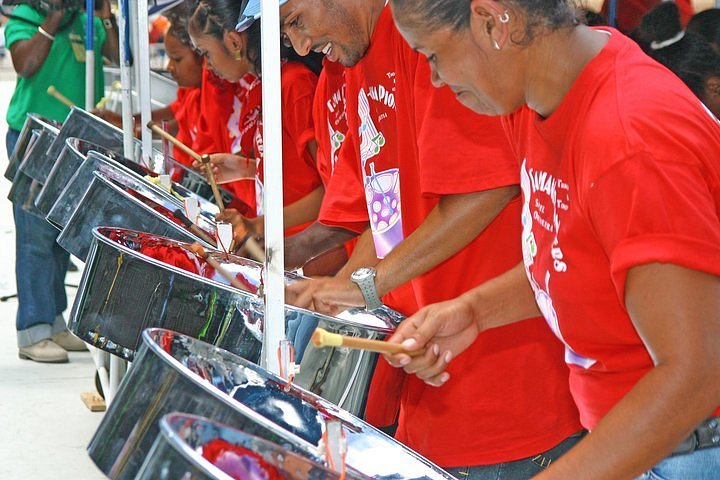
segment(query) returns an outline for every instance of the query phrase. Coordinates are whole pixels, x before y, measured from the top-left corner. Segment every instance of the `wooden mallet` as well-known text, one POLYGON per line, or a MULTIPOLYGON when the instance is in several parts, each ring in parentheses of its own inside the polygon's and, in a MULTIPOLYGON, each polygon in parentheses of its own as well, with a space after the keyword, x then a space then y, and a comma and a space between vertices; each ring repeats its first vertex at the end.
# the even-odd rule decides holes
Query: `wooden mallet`
MULTIPOLYGON (((157 123, 150 121, 147 126, 154 132, 166 139, 182 150, 194 159, 204 165, 206 170, 208 181, 212 189, 215 200, 221 213, 224 212, 224 204, 219 189, 215 180, 209 155, 205 154, 201 155, 194 151, 175 137, 162 129, 157 123)), ((264 263, 266 257, 263 249, 254 238, 250 237, 246 243, 246 248, 250 256, 256 260, 264 263)))
POLYGON ((322 328, 316 328, 311 337, 311 342, 317 347, 338 347, 342 346, 347 348, 363 350, 380 353, 393 354, 405 354, 414 357, 422 355, 426 352, 425 348, 413 351, 407 351, 399 344, 388 343, 384 341, 345 336, 329 332, 322 328))
POLYGON ((221 265, 221 264, 211 257, 199 243, 194 243, 188 247, 189 250, 205 260, 209 265, 223 277, 230 282, 233 287, 243 291, 249 291, 249 289, 233 275, 221 265))
POLYGON ((215 180, 209 155, 205 154, 201 155, 194 151, 175 137, 164 130, 156 123, 153 121, 148 122, 147 127, 155 133, 169 141, 200 163, 204 165, 208 181, 212 189, 215 200, 221 213, 224 212, 225 207, 223 201, 222 196, 215 180))
POLYGON ((59 92, 52 84, 47 89, 47 93, 65 105, 70 108, 74 107, 76 105, 72 101, 59 92))

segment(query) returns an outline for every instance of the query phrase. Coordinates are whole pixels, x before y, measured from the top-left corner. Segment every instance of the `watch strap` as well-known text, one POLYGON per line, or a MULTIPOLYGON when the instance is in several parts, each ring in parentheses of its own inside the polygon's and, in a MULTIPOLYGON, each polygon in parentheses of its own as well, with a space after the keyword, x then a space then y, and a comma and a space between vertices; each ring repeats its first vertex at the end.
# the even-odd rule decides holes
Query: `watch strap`
POLYGON ((365 300, 366 306, 366 310, 371 311, 380 308, 383 304, 377 293, 375 285, 375 279, 374 275, 370 275, 359 280, 353 280, 358 286, 365 300))

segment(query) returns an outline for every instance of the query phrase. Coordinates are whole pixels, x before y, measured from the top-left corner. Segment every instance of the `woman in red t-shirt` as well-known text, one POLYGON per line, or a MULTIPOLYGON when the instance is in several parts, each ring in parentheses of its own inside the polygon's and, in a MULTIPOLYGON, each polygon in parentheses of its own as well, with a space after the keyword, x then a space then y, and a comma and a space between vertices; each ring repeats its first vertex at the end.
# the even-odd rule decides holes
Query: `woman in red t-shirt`
POLYGON ((518 160, 524 203, 521 216, 523 263, 454 300, 429 306, 402 323, 391 340, 412 349, 428 346, 425 355, 412 359, 404 354, 388 359, 435 386, 452 380, 445 370, 449 361, 469 347, 482 331, 541 314, 565 347, 565 360, 570 369, 570 388, 589 435, 535 479, 606 479, 613 478, 715 479, 720 465, 720 213, 720 124, 676 76, 646 56, 635 43, 613 28, 590 28, 577 22, 571 0, 474 0, 470 3, 453 0, 390 0, 396 23, 410 45, 428 58, 435 86, 449 86, 462 104, 483 115, 501 115, 518 160))
MULTIPOLYGON (((260 77, 260 25, 242 11, 240 3, 226 0, 210 0, 200 3, 190 21, 190 32, 196 45, 207 60, 209 67, 220 77, 236 85, 236 122, 228 127, 236 130, 237 138, 228 154, 211 155, 219 183, 233 182, 236 192, 238 184, 247 193, 247 180, 254 180, 254 199, 247 199, 255 206, 257 219, 251 222, 231 208, 217 218, 232 222, 243 238, 248 229, 254 233, 262 235, 263 197, 262 95, 260 77)), ((314 138, 311 114, 313 97, 317 78, 316 74, 301 62, 285 58, 282 68, 283 138, 283 185, 286 234, 295 233, 317 217, 324 189, 315 164, 316 143, 314 138)))

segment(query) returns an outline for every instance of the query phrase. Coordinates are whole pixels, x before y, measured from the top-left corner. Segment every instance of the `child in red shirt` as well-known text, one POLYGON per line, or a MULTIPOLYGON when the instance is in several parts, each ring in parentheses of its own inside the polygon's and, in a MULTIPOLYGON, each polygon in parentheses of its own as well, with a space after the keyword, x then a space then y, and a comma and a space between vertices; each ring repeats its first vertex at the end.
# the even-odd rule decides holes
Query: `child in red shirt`
MULTIPOLYGON (((259 77, 260 59, 259 22, 248 23, 241 32, 235 30, 238 19, 242 18, 239 3, 220 0, 200 3, 191 19, 191 35, 215 73, 226 80, 237 84, 233 123, 229 130, 236 130, 237 137, 228 154, 214 155, 212 159, 215 166, 219 182, 254 180, 254 216, 263 216, 263 194, 261 88, 259 77)), ((286 234, 294 233, 316 217, 322 197, 322 186, 313 155, 316 146, 313 136, 311 112, 316 76, 311 70, 299 62, 287 61, 282 66, 283 136, 283 165, 285 216, 286 234)), ((219 218, 233 222, 245 233, 247 226, 255 233, 261 234, 262 221, 248 222, 236 212, 229 210, 219 218)))

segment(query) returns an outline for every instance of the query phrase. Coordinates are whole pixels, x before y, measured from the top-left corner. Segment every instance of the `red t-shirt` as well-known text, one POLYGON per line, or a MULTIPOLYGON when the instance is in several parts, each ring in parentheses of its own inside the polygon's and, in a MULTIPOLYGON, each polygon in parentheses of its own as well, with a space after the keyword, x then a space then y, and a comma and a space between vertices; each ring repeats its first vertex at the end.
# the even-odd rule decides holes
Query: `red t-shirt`
MULTIPOLYGON (((638 26, 643 16, 655 6, 663 0, 617 0, 616 24, 619 29, 626 32, 630 32, 638 26)), ((694 11, 690 0, 674 0, 680 12, 682 24, 685 25, 693 15, 694 11)), ((604 2, 602 12, 607 17, 609 14, 609 0, 604 2)))
MULTIPOLYGON (((350 132, 357 132, 355 155, 365 189, 345 192, 367 206, 379 258, 383 256, 419 226, 436 204, 438 195, 479 191, 517 183, 518 168, 510 153, 499 120, 476 115, 459 104, 448 89, 433 89, 427 64, 404 41, 395 28, 388 7, 377 22, 368 51, 357 65, 346 70, 348 123, 350 132)), ((581 427, 567 385, 567 368, 562 361, 562 346, 554 339, 540 318, 522 324, 485 332, 469 350, 449 365, 453 379, 441 388, 429 387, 415 377, 407 379, 396 438, 443 467, 491 464, 523 458, 551 448, 581 427)), ((440 266, 411 283, 420 306, 433 301, 447 300, 517 264, 521 259, 520 248, 512 249, 520 230, 517 220, 520 202, 516 201, 508 207, 476 241, 440 266)))
MULTIPOLYGON (((176 100, 169 107, 173 113, 178 126, 178 131, 175 137, 186 145, 190 146, 194 144, 194 140, 197 134, 198 126, 201 113, 201 90, 198 86, 194 88, 178 88, 176 100)), ((173 147, 173 158, 182 164, 188 166, 192 164, 193 159, 186 153, 177 147, 173 147)), ((182 179, 182 171, 178 169, 173 174, 173 181, 179 181, 182 179)))
MULTIPOLYGON (((241 155, 248 159, 252 159, 256 157, 255 144, 255 138, 261 118, 262 100, 261 80, 252 73, 248 73, 232 86, 233 91, 232 110, 226 122, 222 138, 225 142, 221 151, 241 155)), ((255 181, 250 178, 228 183, 224 185, 251 208, 247 216, 255 217, 256 208, 255 181)))
POLYGON ((634 266, 655 262, 670 263, 720 275, 720 167, 717 156, 720 151, 720 126, 697 99, 675 75, 646 56, 630 39, 609 28, 610 38, 603 50, 586 66, 558 108, 545 121, 526 107, 504 120, 522 166, 522 187, 524 196, 522 241, 526 267, 539 306, 550 326, 567 347, 565 357, 570 369, 570 385, 585 427, 591 429, 654 366, 624 307, 626 273, 634 266))
POLYGON ((225 148, 228 144, 227 131, 227 122, 233 110, 233 100, 235 89, 233 84, 221 79, 212 73, 208 68, 204 67, 202 77, 200 118, 198 124, 193 149, 198 153, 203 154, 207 153, 230 152, 225 148))
POLYGON ((324 60, 322 70, 318 78, 313 104, 312 116, 315 129, 315 138, 318 144, 316 160, 317 168, 324 185, 329 185, 339 155, 339 151, 347 134, 347 119, 345 105, 345 91, 344 68, 341 64, 324 60))
MULTIPOLYGON (((323 184, 314 161, 307 149, 308 143, 315 138, 312 119, 312 106, 317 76, 303 64, 298 62, 285 62, 282 66, 281 74, 282 88, 283 184, 283 202, 286 207, 303 198, 323 184)), ((262 120, 260 120, 254 139, 257 164, 257 174, 255 183, 257 215, 262 215, 263 181, 264 177, 262 135, 262 120)), ((307 224, 285 230, 287 236, 303 231, 307 224)))

